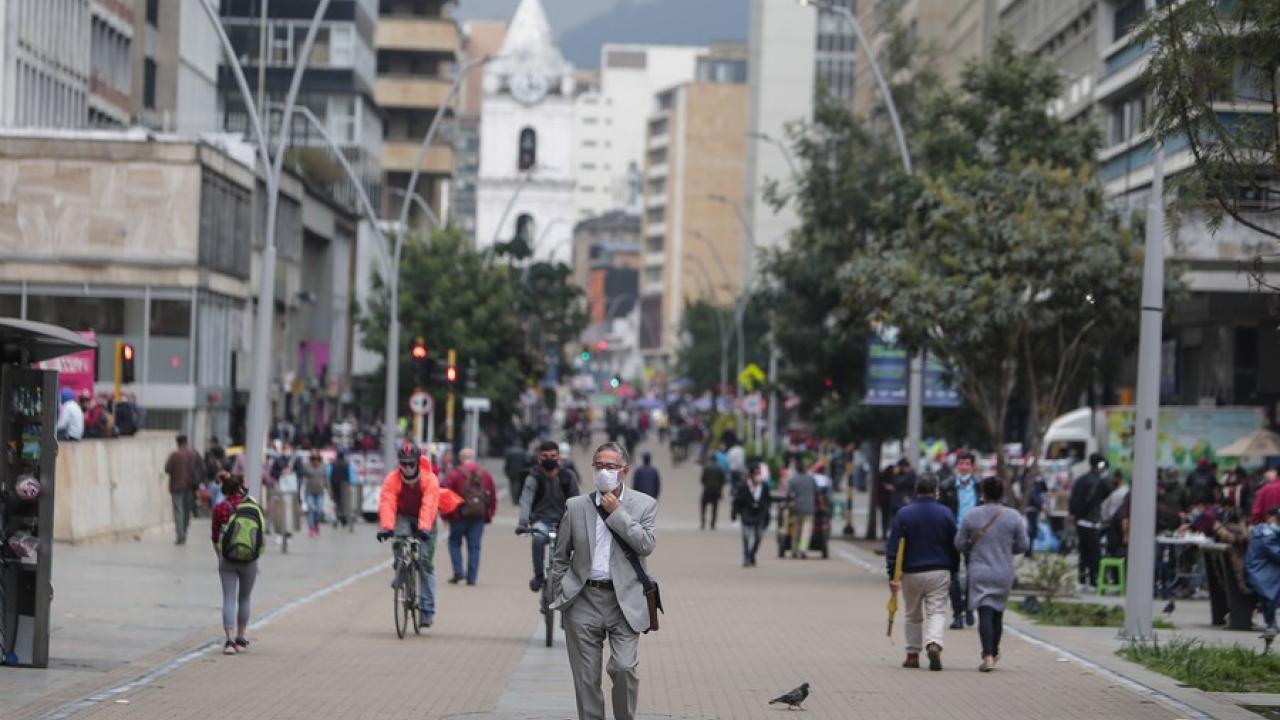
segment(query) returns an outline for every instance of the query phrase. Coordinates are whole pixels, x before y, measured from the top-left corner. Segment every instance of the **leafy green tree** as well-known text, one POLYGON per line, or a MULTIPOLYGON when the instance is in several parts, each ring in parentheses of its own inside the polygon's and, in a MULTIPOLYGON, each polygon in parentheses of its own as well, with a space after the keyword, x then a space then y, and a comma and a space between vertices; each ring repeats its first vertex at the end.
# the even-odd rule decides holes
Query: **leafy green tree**
POLYGON ((1252 276, 1258 286, 1280 291, 1264 278, 1262 259, 1275 256, 1280 227, 1274 217, 1280 210, 1280 116, 1280 4, 1272 0, 1235 0, 1228 2, 1190 1, 1164 4, 1148 17, 1137 40, 1152 47, 1145 78, 1154 101, 1152 128, 1155 138, 1171 146, 1185 144, 1195 159, 1193 166, 1170 181, 1178 199, 1173 210, 1205 212, 1210 228, 1216 231, 1228 217, 1257 235, 1251 249, 1255 256, 1252 276))
MULTIPOLYGON (((475 394, 490 398, 495 408, 485 419, 502 425, 511 417, 517 397, 530 368, 521 321, 512 310, 514 294, 506 267, 491 267, 458 230, 435 231, 420 242, 420 238, 407 238, 400 269, 399 312, 401 325, 399 378, 402 404, 413 388, 409 348, 418 335, 424 338, 435 364, 444 364, 449 347, 457 351, 459 367, 465 368, 474 360, 477 373, 475 394)), ((375 272, 370 298, 359 319, 365 348, 382 354, 387 343, 388 309, 385 279, 375 272)), ((436 399, 437 427, 443 427, 445 387, 430 387, 436 399)), ((385 369, 379 373, 379 384, 385 381, 385 369)))
POLYGON ((525 268, 509 269, 515 286, 513 309, 525 331, 527 347, 533 358, 543 359, 548 348, 554 348, 561 366, 564 367, 563 349, 578 339, 588 320, 584 292, 572 282, 572 271, 563 263, 536 262, 525 268))
POLYGON ((1048 63, 1018 51, 1008 38, 1000 38, 990 56, 966 66, 957 89, 938 92, 926 101, 922 131, 922 191, 901 230, 874 235, 849 265, 852 292, 847 300, 876 307, 882 320, 898 328, 907 346, 928 350, 954 370, 957 389, 979 417, 1003 469, 1003 443, 1011 399, 1022 380, 1033 410, 1036 440, 1079 384, 1085 360, 1103 348, 1134 342, 1141 280, 1141 246, 1131 229, 1109 210, 1091 164, 1099 142, 1095 129, 1049 116, 1044 110, 1059 93, 1059 76, 1048 63))
MULTIPOLYGON (((722 336, 728 339, 727 370, 726 379, 731 388, 737 385, 737 346, 733 307, 717 306, 704 299, 687 304, 682 322, 680 346, 677 350, 676 366, 678 374, 691 381, 698 392, 716 388, 720 382, 722 336)), ((743 319, 744 349, 744 365, 754 363, 762 368, 767 368, 769 351, 767 341, 769 330, 767 298, 760 294, 755 294, 748 300, 743 319)))

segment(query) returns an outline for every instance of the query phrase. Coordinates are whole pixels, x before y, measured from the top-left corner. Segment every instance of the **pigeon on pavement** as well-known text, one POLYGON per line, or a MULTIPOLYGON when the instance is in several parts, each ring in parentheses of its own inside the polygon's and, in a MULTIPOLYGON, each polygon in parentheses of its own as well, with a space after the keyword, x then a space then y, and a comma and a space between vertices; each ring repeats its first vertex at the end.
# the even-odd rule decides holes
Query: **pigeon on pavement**
POLYGON ((1164 607, 1162 611, 1166 616, 1171 615, 1176 609, 1176 605, 1174 600, 1170 600, 1164 607))
POLYGON ((798 687, 770 701, 770 704, 787 704, 789 710, 798 708, 802 710, 801 704, 805 701, 809 694, 809 683, 805 682, 798 687))

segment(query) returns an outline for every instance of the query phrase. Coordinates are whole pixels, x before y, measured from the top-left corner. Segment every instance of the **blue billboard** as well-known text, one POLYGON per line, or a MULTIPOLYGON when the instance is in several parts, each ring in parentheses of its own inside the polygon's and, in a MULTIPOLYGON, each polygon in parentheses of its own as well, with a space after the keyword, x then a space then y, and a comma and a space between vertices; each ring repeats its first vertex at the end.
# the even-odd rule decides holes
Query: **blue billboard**
MULTIPOLYGON (((906 349, 874 335, 868 345, 866 367, 866 392, 863 404, 876 406, 907 406, 909 358, 906 349)), ((931 356, 926 356, 923 406, 951 408, 961 405, 961 399, 953 384, 946 381, 950 373, 942 363, 931 356)))

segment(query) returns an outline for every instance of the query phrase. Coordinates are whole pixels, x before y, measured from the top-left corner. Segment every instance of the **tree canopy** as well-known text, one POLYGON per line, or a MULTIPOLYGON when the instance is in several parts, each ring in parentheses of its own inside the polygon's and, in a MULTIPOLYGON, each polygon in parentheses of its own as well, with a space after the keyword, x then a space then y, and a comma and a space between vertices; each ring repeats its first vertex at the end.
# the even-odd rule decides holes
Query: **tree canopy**
POLYGON ((1174 211, 1204 210, 1211 229, 1217 230, 1228 217, 1258 235, 1252 244, 1255 283, 1276 292, 1280 287, 1269 284, 1263 271, 1263 260, 1276 258, 1280 236, 1280 187, 1275 183, 1280 174, 1280 4, 1272 0, 1234 0, 1228 3, 1196 1, 1163 4, 1148 17, 1136 40, 1152 47, 1145 79, 1154 102, 1151 129, 1156 139, 1170 146, 1188 147, 1196 162, 1187 172, 1177 175, 1170 184, 1178 199, 1174 211))

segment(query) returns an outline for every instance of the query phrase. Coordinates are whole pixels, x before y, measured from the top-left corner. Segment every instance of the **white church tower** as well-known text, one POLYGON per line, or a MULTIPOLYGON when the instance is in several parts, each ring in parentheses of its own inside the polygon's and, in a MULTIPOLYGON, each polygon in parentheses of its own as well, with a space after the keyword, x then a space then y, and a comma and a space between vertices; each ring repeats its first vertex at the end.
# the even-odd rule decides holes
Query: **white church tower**
POLYGON ((553 43, 551 30, 540 0, 521 0, 509 27, 500 53, 484 69, 484 97, 480 125, 480 152, 477 203, 476 246, 481 249, 511 240, 520 232, 532 248, 534 260, 571 262, 574 215, 573 146, 574 124, 574 69, 553 43))

